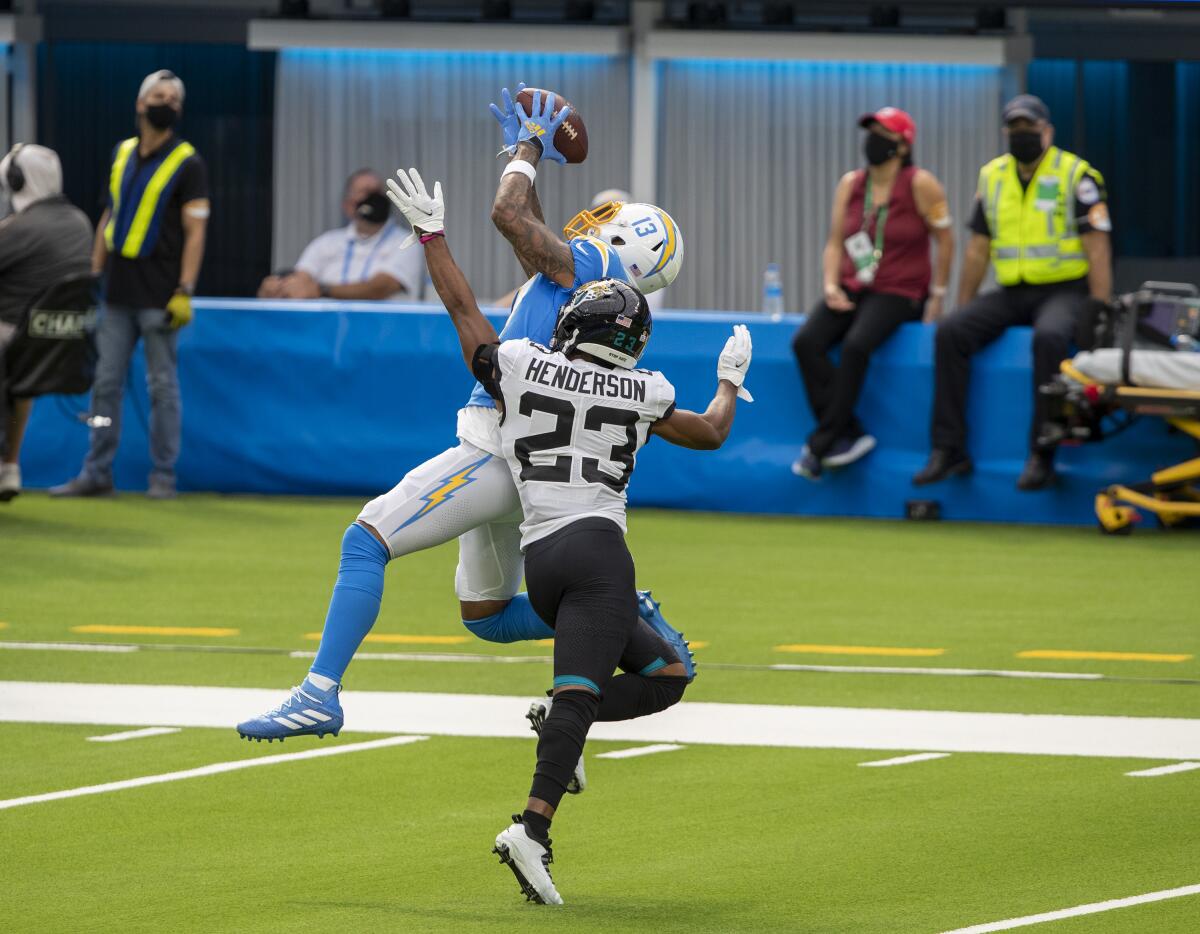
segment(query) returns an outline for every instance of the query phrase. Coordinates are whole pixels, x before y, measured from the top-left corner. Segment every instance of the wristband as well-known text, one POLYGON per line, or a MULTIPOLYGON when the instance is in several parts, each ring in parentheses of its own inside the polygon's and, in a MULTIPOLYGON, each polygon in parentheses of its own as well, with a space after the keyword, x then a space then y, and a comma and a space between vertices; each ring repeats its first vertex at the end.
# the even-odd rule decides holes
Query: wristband
POLYGON ((444 231, 437 231, 433 232, 420 234, 419 238, 419 242, 423 245, 436 238, 444 238, 444 231))
POLYGON ((948 286, 940 286, 934 285, 930 287, 930 294, 935 297, 945 297, 948 293, 948 286))
POLYGON ((532 185, 535 181, 536 177, 536 167, 526 160, 511 160, 502 172, 502 178, 510 174, 521 174, 526 176, 532 185))

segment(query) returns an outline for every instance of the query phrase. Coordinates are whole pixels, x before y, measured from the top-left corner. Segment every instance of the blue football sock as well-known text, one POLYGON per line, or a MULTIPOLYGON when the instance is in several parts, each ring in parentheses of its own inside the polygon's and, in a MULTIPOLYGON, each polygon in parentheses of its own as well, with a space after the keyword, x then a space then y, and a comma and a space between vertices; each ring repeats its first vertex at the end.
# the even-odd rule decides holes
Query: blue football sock
POLYGON ((350 661, 377 618, 382 599, 385 568, 390 556, 386 548, 366 529, 354 522, 347 530, 342 541, 342 552, 338 576, 333 591, 318 652, 310 671, 314 673, 340 682, 350 661))
POLYGON ((555 632, 537 615, 532 606, 527 593, 523 592, 516 595, 500 613, 477 620, 463 620, 464 626, 481 639, 499 643, 509 643, 517 641, 552 638, 555 632))

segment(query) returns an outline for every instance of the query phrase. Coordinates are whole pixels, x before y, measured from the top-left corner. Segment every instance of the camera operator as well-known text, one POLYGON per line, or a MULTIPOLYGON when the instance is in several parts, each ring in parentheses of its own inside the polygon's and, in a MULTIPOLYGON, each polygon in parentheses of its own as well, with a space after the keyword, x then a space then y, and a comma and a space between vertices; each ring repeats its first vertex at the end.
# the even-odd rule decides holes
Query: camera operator
POLYGON ((12 500, 22 489, 19 462, 20 447, 33 399, 9 397, 4 361, 5 351, 17 335, 24 314, 37 297, 58 281, 70 275, 89 273, 92 232, 87 216, 62 195, 62 172, 58 154, 43 146, 17 144, 0 162, 0 187, 10 199, 13 213, 0 223, 0 456, 0 503, 12 500))

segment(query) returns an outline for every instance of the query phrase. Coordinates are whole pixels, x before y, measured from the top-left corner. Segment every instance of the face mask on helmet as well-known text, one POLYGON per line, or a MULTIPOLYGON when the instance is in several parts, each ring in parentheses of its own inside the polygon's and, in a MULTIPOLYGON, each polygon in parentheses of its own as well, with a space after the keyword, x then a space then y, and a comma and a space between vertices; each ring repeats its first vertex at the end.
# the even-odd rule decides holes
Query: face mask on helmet
POLYGON ((677 276, 682 265, 683 241, 677 224, 664 210, 649 204, 610 202, 588 211, 581 211, 563 229, 568 239, 580 236, 592 236, 611 246, 617 253, 630 279, 643 294, 649 294, 670 284, 677 276))
POLYGON ((585 354, 599 362, 633 370, 647 345, 652 329, 651 315, 644 296, 629 283, 616 279, 604 279, 584 284, 574 291, 570 299, 560 310, 550 348, 568 355, 575 351, 585 354))

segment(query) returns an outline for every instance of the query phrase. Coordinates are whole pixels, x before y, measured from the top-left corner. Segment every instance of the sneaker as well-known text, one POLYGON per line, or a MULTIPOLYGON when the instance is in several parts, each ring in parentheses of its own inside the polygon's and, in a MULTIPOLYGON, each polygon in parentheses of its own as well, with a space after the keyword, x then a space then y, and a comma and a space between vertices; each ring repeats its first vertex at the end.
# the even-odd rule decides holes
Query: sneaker
POLYGON ((862 434, 855 438, 843 438, 838 440, 828 454, 821 461, 822 465, 828 467, 840 467, 849 465, 865 456, 873 450, 876 445, 876 439, 868 434, 862 434))
POLYGON ((288 736, 315 735, 319 738, 328 733, 338 736, 344 722, 343 712, 338 699, 340 684, 327 692, 317 688, 306 678, 302 685, 294 688, 288 699, 281 705, 261 715, 238 724, 236 728, 239 736, 248 740, 253 739, 260 742, 265 738, 269 743, 278 738, 281 742, 288 736))
POLYGON ((1029 455, 1016 485, 1020 491, 1030 491, 1042 489, 1052 482, 1055 478, 1053 453, 1035 452, 1029 455))
POLYGON ((917 474, 913 476, 911 481, 914 486, 919 486, 939 482, 952 476, 967 475, 973 471, 973 465, 969 457, 964 454, 940 448, 934 448, 931 452, 927 463, 917 474))
MULTIPOLYGON (((526 717, 530 722, 532 731, 540 737, 542 729, 549 714, 553 701, 553 697, 549 697, 532 702, 526 717)), ((587 784, 583 757, 581 754, 573 775, 566 788, 568 794, 579 794, 586 790, 587 784)))
POLYGON ((791 466, 793 474, 814 481, 820 478, 822 471, 822 461, 813 454, 807 445, 802 448, 801 456, 791 466))
POLYGON ((638 591, 638 604, 639 616, 650 625, 653 630, 670 645, 685 667, 686 676, 689 683, 694 680, 696 673, 694 658, 687 641, 681 632, 672 627, 665 619, 660 612, 661 603, 652 599, 651 591, 638 591))
POLYGON ((21 474, 19 465, 6 463, 0 465, 0 503, 8 503, 21 492, 21 474))
POLYGON ((107 483, 100 483, 82 475, 64 483, 50 488, 47 493, 52 497, 61 498, 92 497, 106 497, 114 495, 114 490, 111 480, 107 483))
POLYGON ((152 476, 149 481, 148 488, 146 495, 148 499, 157 500, 167 500, 177 498, 177 493, 176 484, 173 478, 157 476, 152 476))
POLYGON ((492 852, 499 855, 501 863, 509 865, 526 898, 540 904, 560 905, 564 902, 556 889, 548 867, 553 860, 550 839, 541 842, 532 837, 518 815, 513 815, 513 824, 495 837, 495 845, 492 852))

